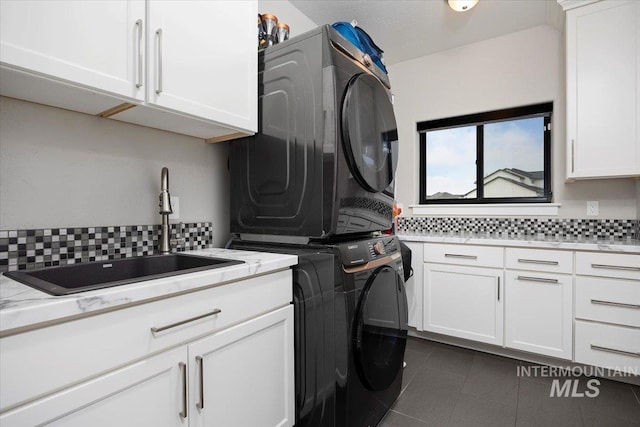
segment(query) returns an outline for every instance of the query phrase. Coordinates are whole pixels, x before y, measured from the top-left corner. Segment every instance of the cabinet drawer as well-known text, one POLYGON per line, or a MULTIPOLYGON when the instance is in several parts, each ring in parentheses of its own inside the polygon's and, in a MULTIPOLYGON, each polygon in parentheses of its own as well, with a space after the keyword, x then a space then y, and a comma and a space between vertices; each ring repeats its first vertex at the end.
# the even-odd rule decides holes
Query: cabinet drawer
POLYGON ((576 252, 576 274, 581 275, 622 278, 629 279, 640 280, 640 255, 630 254, 614 254, 602 253, 576 252))
POLYGON ((502 268, 504 264, 503 259, 503 248, 499 247, 472 246, 468 245, 440 244, 427 244, 424 245, 424 261, 432 263, 441 263, 463 265, 502 268))
POLYGON ((535 271, 570 274, 573 272, 573 253, 569 251, 547 250, 526 249, 516 248, 506 248, 505 257, 506 268, 535 271))
POLYGON ((290 303, 292 299, 292 272, 287 270, 118 310, 6 337, 1 339, 2 353, 0 360, 0 410, 42 395, 64 386, 121 366, 154 353, 189 341, 290 303), (114 351, 113 342, 118 342, 118 352, 114 351), (25 378, 38 379, 25 382, 25 378), (212 314, 216 308, 222 311, 212 314), (154 333, 151 328, 161 329, 154 333))
POLYGON ((623 371, 637 373, 640 369, 640 329, 631 328, 579 321, 576 321, 575 330, 575 362, 623 371))
POLYGON ((576 277, 576 318, 606 322, 629 326, 640 327, 640 282, 625 280, 588 277, 576 277))

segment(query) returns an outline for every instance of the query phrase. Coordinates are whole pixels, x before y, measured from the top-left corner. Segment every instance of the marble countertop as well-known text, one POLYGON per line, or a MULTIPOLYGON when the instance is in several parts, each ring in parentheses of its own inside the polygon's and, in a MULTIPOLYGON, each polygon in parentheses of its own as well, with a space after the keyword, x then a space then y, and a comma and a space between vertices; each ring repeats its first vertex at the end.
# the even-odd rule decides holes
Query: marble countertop
POLYGON ((512 237, 473 233, 463 234, 441 233, 403 232, 397 234, 400 239, 406 241, 437 243, 472 244, 478 245, 501 246, 547 249, 579 250, 590 251, 617 252, 634 254, 640 254, 640 240, 634 239, 587 239, 557 238, 545 236, 532 236, 512 237))
POLYGON ((283 269, 298 264, 297 256, 280 254, 213 248, 209 249, 189 251, 188 254, 245 261, 243 264, 162 278, 64 296, 52 296, 6 277, 0 274, 0 334, 4 335, 12 330, 27 328, 40 324, 83 315, 94 312, 116 309, 120 306, 173 295, 242 279, 283 269))

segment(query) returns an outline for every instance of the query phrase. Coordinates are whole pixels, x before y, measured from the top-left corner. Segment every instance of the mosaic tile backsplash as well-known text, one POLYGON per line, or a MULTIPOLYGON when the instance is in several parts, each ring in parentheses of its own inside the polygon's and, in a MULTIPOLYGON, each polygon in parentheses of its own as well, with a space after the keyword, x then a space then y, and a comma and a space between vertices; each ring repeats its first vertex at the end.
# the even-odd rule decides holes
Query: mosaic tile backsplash
POLYGON ((443 217, 399 217, 397 224, 398 233, 407 232, 468 234, 477 233, 499 237, 539 237, 543 236, 548 238, 593 240, 600 239, 614 240, 625 239, 638 239, 640 231, 640 221, 611 219, 602 220, 582 219, 541 219, 519 218, 465 218, 443 217))
MULTIPOLYGON (((114 226, 15 230, 0 230, 0 272, 32 269, 85 262, 107 260, 152 254, 157 252, 161 225, 133 225, 131 226, 114 226)), ((185 239, 175 247, 177 251, 212 247, 213 227, 211 221, 203 223, 185 223, 171 224, 171 239, 185 239)))
MULTIPOLYGON (((114 226, 15 230, 0 230, 0 272, 32 269, 85 262, 117 259, 157 253, 161 225, 133 225, 129 226, 114 226)), ((531 236, 564 239, 601 240, 640 239, 640 220, 549 219, 505 218, 406 217, 398 217, 397 233, 408 232, 466 234, 476 233, 507 238, 531 236)), ((213 235, 212 222, 171 224, 171 239, 184 239, 184 243, 176 247, 176 251, 207 248, 212 247, 213 235)))

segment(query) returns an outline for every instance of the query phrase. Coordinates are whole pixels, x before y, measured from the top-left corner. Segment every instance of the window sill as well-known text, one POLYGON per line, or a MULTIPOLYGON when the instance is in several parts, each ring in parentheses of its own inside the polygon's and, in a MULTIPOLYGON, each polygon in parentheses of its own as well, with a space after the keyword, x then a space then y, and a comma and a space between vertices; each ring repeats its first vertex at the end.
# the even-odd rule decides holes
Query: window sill
POLYGON ((411 212, 415 216, 425 215, 442 217, 447 216, 508 216, 558 216, 559 212, 560 204, 550 203, 533 203, 529 204, 482 204, 460 205, 453 204, 433 205, 410 205, 411 212))

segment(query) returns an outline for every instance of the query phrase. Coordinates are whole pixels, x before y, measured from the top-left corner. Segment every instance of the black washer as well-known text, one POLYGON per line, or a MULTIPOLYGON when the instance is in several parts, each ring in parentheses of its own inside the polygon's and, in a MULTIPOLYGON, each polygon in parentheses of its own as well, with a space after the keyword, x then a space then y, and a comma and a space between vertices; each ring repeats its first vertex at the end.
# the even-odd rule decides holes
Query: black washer
POLYGON ((370 276, 360 297, 356 311, 353 337, 354 343, 354 355, 358 372, 364 382, 370 389, 378 391, 388 389, 394 381, 403 368, 405 342, 407 335, 407 310, 406 297, 404 293, 403 279, 390 265, 384 265, 376 269, 370 276))

